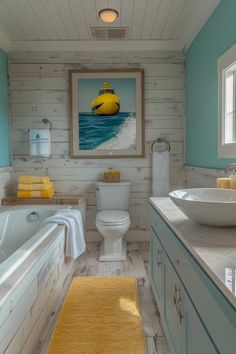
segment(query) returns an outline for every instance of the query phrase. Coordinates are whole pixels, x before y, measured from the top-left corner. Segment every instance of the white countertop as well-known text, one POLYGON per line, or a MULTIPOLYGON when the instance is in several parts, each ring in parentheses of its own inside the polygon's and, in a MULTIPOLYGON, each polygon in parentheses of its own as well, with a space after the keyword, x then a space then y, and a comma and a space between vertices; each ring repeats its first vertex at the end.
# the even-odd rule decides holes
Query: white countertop
POLYGON ((150 201, 155 208, 181 241, 201 265, 231 303, 236 307, 236 227, 223 228, 203 226, 192 221, 184 215, 178 207, 168 198, 151 198, 150 201))

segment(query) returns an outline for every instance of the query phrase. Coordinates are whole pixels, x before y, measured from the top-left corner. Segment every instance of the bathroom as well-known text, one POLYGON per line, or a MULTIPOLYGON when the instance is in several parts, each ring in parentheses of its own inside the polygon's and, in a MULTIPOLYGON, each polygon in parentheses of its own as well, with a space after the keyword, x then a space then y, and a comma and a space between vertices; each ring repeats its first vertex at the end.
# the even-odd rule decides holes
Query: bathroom
MULTIPOLYGON (((1 0, 0 5, 0 222, 1 231, 0 240, 0 279, 0 353, 41 353, 125 354, 146 353, 157 354, 234 353, 236 344, 235 295, 236 244, 234 222, 234 192, 236 153, 234 144, 235 86, 231 89, 233 99, 226 103, 225 76, 233 86, 236 60, 235 0, 1 0), (107 149, 102 135, 103 150, 87 148, 96 141, 85 125, 100 113, 83 114, 92 109, 99 110, 99 96, 105 94, 120 100, 121 113, 130 112, 122 126, 123 149, 111 148, 120 140, 117 134, 107 149), (72 328, 68 336, 77 348, 72 350, 68 342, 60 343, 56 333, 68 333, 68 329, 63 304, 72 294, 73 286, 78 286, 77 295, 83 303, 83 287, 87 286, 90 304, 97 302, 91 317, 110 315, 109 320, 105 317, 82 330, 83 318, 77 317, 77 328, 72 328), (67 254, 68 228, 59 220, 47 225, 43 222, 63 212, 80 215, 80 237, 84 236, 85 244, 78 257, 67 254), (21 191, 18 185, 22 176, 47 177, 55 195, 36 199, 33 191, 21 191), (111 286, 118 287, 120 306, 113 318, 114 306, 102 313, 98 287, 106 285, 106 280, 111 281, 105 293, 107 307, 111 286), (33 151, 32 135, 42 131, 48 133, 47 154, 33 151), (136 305, 139 321, 133 333, 121 308, 131 308, 136 305), (104 22, 103 11, 111 8, 112 22, 104 22), (198 210, 191 203, 192 198, 204 199, 198 210), (7 249, 16 248, 8 258, 1 252, 6 243, 7 249), (118 325, 126 330, 114 337, 118 325), (99 206, 101 196, 110 206, 99 206), (136 146, 132 128, 136 122, 136 146), (78 139, 87 147, 79 150, 78 139), (172 202, 167 194, 179 190, 183 192, 172 194, 172 202), (125 290, 135 288, 129 298, 125 290), (183 189, 191 189, 184 198, 183 189), (133 303, 121 300, 134 298, 133 303), (217 198, 210 204, 208 198, 217 198)), ((109 118, 101 111, 103 132, 111 134, 109 118)), ((88 318, 91 310, 84 305, 84 317, 88 318)))

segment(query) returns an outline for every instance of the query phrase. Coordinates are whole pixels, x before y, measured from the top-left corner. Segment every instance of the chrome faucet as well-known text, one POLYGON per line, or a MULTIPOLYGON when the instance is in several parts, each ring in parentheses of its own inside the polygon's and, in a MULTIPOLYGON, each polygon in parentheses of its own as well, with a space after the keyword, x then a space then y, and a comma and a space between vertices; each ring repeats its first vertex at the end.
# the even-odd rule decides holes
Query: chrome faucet
POLYGON ((226 173, 229 171, 231 171, 233 175, 235 175, 236 167, 236 163, 232 163, 232 164, 227 165, 224 170, 225 174, 226 173))
POLYGON ((38 220, 39 218, 40 217, 38 212, 34 211, 29 214, 27 216, 28 221, 32 222, 38 220))

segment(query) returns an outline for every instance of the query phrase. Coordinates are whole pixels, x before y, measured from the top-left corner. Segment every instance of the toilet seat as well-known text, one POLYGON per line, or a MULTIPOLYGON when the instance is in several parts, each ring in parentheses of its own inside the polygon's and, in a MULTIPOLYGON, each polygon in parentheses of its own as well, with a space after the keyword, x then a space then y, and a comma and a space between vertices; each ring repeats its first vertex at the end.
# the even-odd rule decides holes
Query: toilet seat
POLYGON ((130 218, 128 212, 120 210, 108 210, 104 211, 100 211, 97 215, 96 218, 96 222, 100 223, 100 224, 108 226, 117 225, 122 225, 130 221, 130 218))

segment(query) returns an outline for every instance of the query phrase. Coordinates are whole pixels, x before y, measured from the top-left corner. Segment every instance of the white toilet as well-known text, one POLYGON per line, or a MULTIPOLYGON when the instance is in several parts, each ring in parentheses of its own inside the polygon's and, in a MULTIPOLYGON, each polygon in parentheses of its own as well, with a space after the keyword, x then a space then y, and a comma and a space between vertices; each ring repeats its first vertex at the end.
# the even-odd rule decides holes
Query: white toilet
POLYGON ((99 182, 96 185, 96 196, 98 213, 96 217, 96 226, 98 230, 104 238, 100 256, 100 261, 122 261, 126 260, 126 245, 123 239, 130 226, 130 218, 127 211, 129 206, 129 198, 130 182, 109 183, 99 182))

